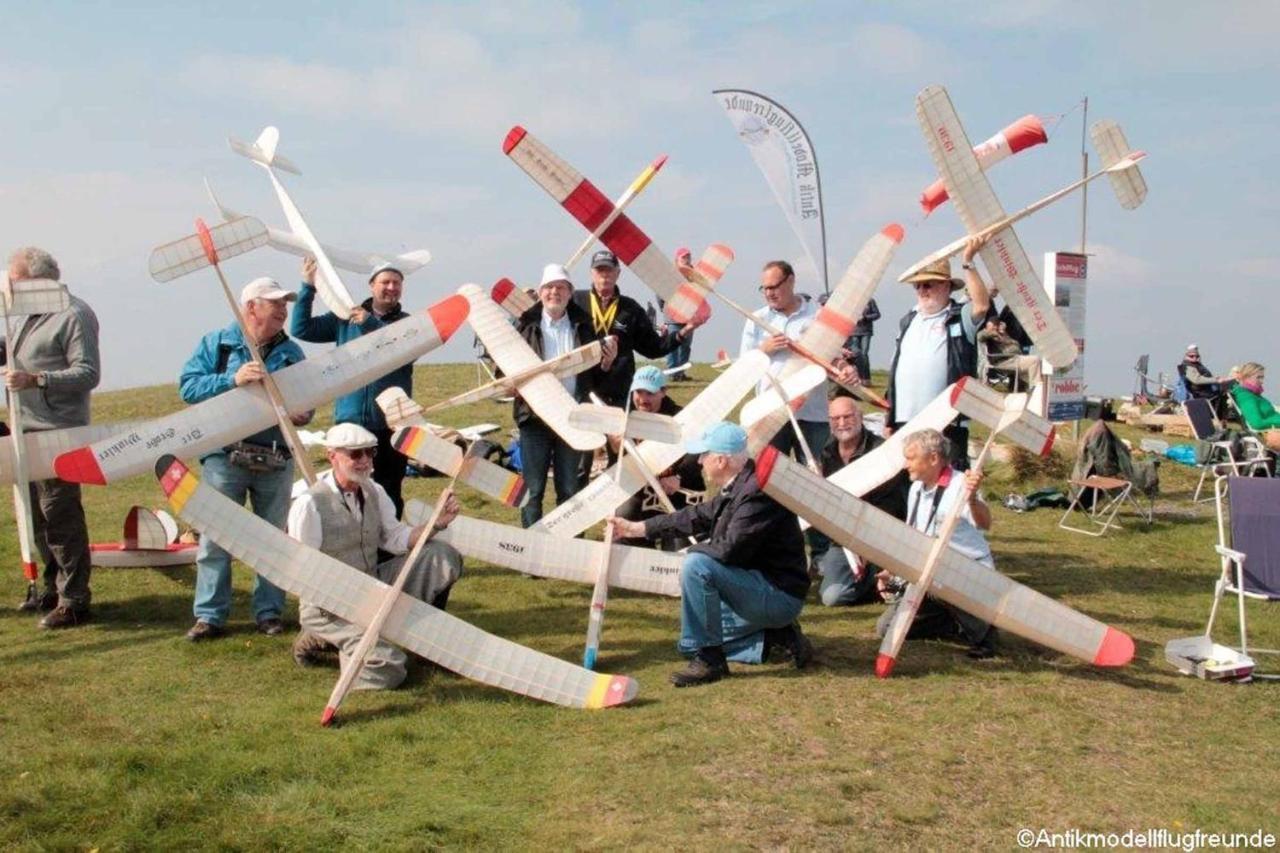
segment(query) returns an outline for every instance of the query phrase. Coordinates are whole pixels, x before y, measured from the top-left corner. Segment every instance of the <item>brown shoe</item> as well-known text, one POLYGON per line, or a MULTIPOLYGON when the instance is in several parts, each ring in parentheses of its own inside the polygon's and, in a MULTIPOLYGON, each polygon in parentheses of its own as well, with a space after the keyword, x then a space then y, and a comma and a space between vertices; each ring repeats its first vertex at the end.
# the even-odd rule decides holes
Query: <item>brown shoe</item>
POLYGON ((226 633, 226 629, 222 626, 204 621, 197 621, 193 626, 186 634, 186 639, 192 642, 198 642, 216 639, 223 637, 226 633))
POLYGON ((90 613, 88 608, 74 608, 66 606, 57 606, 37 623, 41 629, 59 629, 73 627, 83 624, 90 620, 90 613))
POLYGON ((303 631, 299 633, 292 646, 292 654, 295 661, 299 666, 307 667, 314 666, 336 666, 338 662, 338 651, 336 646, 319 637, 303 631))
POLYGON ((27 595, 18 606, 18 610, 24 612, 35 612, 48 613, 58 606, 58 595, 56 590, 47 590, 43 592, 38 592, 33 588, 29 586, 27 595))
POLYGON ((720 680, 729 674, 729 669, 722 650, 718 647, 713 649, 701 649, 689 662, 686 668, 671 674, 670 681, 677 688, 707 684, 720 680))
POLYGON ((283 634, 285 629, 282 620, 276 617, 268 617, 257 622, 257 629, 258 633, 268 636, 277 636, 283 634))

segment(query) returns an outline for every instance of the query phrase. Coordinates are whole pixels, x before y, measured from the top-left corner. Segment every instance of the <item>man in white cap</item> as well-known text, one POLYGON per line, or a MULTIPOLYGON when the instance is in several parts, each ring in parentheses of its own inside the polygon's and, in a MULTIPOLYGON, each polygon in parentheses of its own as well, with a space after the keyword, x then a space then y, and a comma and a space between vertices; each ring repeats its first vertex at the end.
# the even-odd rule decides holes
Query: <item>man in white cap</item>
MULTIPOLYGON (((552 470, 558 505, 577 493, 583 484, 585 454, 571 447, 537 416, 518 394, 513 403, 513 416, 518 429, 522 471, 529 498, 521 510, 522 525, 527 528, 542 518, 548 470, 552 470)), ((516 329, 541 360, 547 360, 564 354, 596 339, 588 313, 572 301, 573 287, 567 271, 561 264, 548 264, 543 271, 538 292, 538 302, 517 318, 516 329)), ((608 373, 613 367, 618 350, 616 340, 606 337, 602 343, 602 356, 598 368, 561 379, 565 389, 579 401, 585 401, 593 387, 594 378, 608 373)))
MULTIPOLYGON (((249 497, 254 514, 283 529, 289 505, 294 463, 279 426, 274 426, 201 457, 203 481, 241 505, 249 497)), ((184 403, 196 404, 237 387, 262 382, 264 370, 253 360, 237 322, 205 335, 181 371, 179 392, 184 403)), ((242 289, 240 301, 246 327, 269 373, 304 360, 301 348, 283 332, 289 302, 297 298, 271 278, 261 277, 250 282, 242 289)), ((224 636, 231 603, 231 556, 208 537, 202 537, 197 554, 197 573, 193 611, 197 621, 186 636, 195 643, 224 636)), ((284 591, 256 575, 252 600, 258 632, 275 636, 283 632, 284 591)), ((308 424, 314 412, 291 414, 294 425, 308 424)))
MULTIPOLYGON (((425 524, 413 527, 399 520, 386 490, 372 478, 375 458, 379 451, 377 437, 359 425, 344 422, 328 429, 324 442, 331 468, 318 476, 316 485, 296 496, 288 513, 288 535, 390 585, 399 573, 404 558, 378 563, 378 551, 404 556, 424 532, 425 524)), ((304 600, 300 607, 301 633, 292 647, 295 660, 301 665, 320 664, 331 644, 338 648, 341 667, 347 668, 365 630, 304 600)), ((403 592, 444 610, 451 588, 462 572, 462 555, 445 543, 428 540, 406 582, 403 592)), ((380 639, 371 651, 354 685, 355 689, 393 689, 406 678, 407 653, 380 639)), ((451 493, 446 499, 436 530, 443 530, 460 513, 458 501, 451 493)))
POLYGON ((676 688, 715 682, 729 674, 728 662, 757 663, 789 656, 796 668, 804 668, 812 658, 813 649, 797 623, 810 583, 805 564, 804 542, 796 515, 762 492, 752 459, 747 455, 747 433, 737 424, 722 421, 706 430, 700 438, 686 444, 686 450, 700 455, 706 485, 719 488, 717 497, 679 511, 640 522, 609 516, 615 536, 657 538, 668 536, 706 536, 706 541, 690 547, 681 567, 682 629, 678 649, 691 660, 686 668, 670 676, 676 688))
MULTIPOLYGON (((988 238, 969 238, 963 256, 964 281, 951 277, 950 260, 943 259, 922 269, 907 280, 915 289, 917 304, 901 320, 886 395, 891 405, 884 433, 886 438, 925 408, 939 393, 962 376, 975 375, 977 367, 976 335, 978 327, 986 318, 991 303, 989 291, 972 261, 988 238), (967 289, 970 302, 966 306, 952 298, 950 293, 963 288, 967 289)), ((967 470, 968 422, 961 421, 948 427, 945 432, 951 448, 951 463, 957 470, 967 470)))
POLYGON ((1198 344, 1192 343, 1185 349, 1184 358, 1177 368, 1179 376, 1183 382, 1190 397, 1209 399, 1219 419, 1225 415, 1226 397, 1225 392, 1235 384, 1235 380, 1228 376, 1216 376, 1202 363, 1198 344))
MULTIPOLYGON (((314 317, 316 259, 309 257, 302 261, 302 281, 290 319, 290 334, 299 340, 311 343, 335 343, 339 346, 409 316, 401 307, 404 276, 393 264, 385 263, 373 268, 369 281, 371 296, 352 311, 348 320, 343 320, 331 311, 314 317)), ((385 489, 393 502, 397 515, 403 511, 402 483, 406 473, 406 458, 392 446, 390 429, 376 400, 378 394, 390 387, 397 387, 412 397, 413 366, 411 362, 334 401, 334 423, 357 423, 373 433, 378 439, 378 453, 372 478, 385 489)))

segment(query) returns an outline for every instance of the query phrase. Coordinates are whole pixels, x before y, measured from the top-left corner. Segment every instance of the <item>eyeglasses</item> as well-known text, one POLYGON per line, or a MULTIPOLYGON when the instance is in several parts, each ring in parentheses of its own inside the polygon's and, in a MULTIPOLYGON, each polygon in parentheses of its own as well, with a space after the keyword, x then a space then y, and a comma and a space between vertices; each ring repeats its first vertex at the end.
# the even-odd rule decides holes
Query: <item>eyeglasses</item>
POLYGON ((834 422, 853 421, 859 419, 861 415, 851 414, 844 415, 833 415, 829 416, 829 420, 834 423, 834 422))
POLYGON ((372 459, 377 456, 377 447, 366 448, 344 449, 340 451, 353 460, 359 460, 365 458, 372 459))
POLYGON ((761 292, 768 293, 776 291, 782 287, 788 280, 789 277, 771 285, 762 285, 758 288, 761 292))

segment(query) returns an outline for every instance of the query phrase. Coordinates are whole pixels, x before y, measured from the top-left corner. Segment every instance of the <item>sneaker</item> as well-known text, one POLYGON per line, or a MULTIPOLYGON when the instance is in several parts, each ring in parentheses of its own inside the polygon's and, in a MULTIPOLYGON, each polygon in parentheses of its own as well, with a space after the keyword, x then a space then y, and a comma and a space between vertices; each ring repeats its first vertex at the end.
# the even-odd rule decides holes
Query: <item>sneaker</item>
POLYGON ((720 680, 729 674, 729 669, 722 651, 718 649, 702 649, 689 662, 686 668, 671 674, 670 681, 677 688, 707 684, 720 680))
POLYGON ((38 624, 41 629, 57 629, 73 627, 83 624, 91 619, 88 607, 74 608, 66 606, 57 606, 50 611, 38 624))
POLYGON ((281 619, 277 617, 269 617, 257 621, 257 632, 267 636, 277 636, 284 633, 285 627, 281 619))
POLYGON ((35 612, 48 613, 57 607, 59 597, 55 589, 37 593, 34 587, 29 587, 26 597, 18 606, 18 610, 24 612, 35 612))
POLYGON ((336 666, 338 662, 338 651, 336 646, 317 636, 304 631, 299 633, 292 646, 292 654, 295 661, 299 666, 307 667, 314 666, 336 666))
POLYGON ((192 628, 186 634, 186 639, 192 642, 198 642, 216 639, 223 637, 226 633, 226 629, 222 626, 201 620, 196 622, 192 628))
POLYGON ((795 669, 803 669, 813 661, 814 650, 811 642, 803 633, 797 621, 783 628, 766 630, 765 643, 765 662, 791 662, 795 669))

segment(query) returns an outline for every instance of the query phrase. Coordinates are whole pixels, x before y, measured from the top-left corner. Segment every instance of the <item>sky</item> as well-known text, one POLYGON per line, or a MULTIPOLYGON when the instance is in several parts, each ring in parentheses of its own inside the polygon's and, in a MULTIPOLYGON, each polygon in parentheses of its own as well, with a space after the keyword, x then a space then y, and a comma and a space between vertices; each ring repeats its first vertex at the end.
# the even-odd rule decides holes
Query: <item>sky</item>
MULTIPOLYGON (((891 221, 908 233, 875 296, 884 314, 871 347, 873 365, 888 366, 897 321, 913 301, 897 272, 963 232, 950 204, 923 220, 916 199, 936 176, 915 119, 913 98, 927 84, 945 85, 974 144, 1026 113, 1055 118, 1049 144, 1024 152, 987 173, 1006 209, 1015 210, 1080 177, 1081 98, 1089 98, 1089 120, 1118 120, 1132 145, 1149 153, 1141 168, 1151 191, 1143 207, 1122 211, 1103 180, 1089 193, 1087 251, 1091 253, 1085 373, 1088 394, 1129 394, 1137 356, 1150 352, 1153 371, 1171 372, 1193 341, 1216 373, 1243 361, 1274 362, 1280 261, 1276 158, 1280 121, 1280 3, 1100 2, 695 3, 282 3, 269 4, 7 3, 5 52, 0 53, 0 107, 7 119, 0 168, 0 227, 6 250, 33 243, 53 252, 72 291, 95 307, 102 328, 103 390, 174 382, 201 335, 232 320, 212 270, 158 285, 146 273, 151 248, 191 233, 195 216, 217 220, 201 181, 207 177, 227 205, 283 228, 283 215, 263 171, 227 149, 228 134, 251 141, 266 124, 280 128, 280 149, 304 174, 281 176, 314 231, 326 244, 385 253, 428 248, 434 260, 406 281, 405 309, 419 309, 472 281, 486 286, 502 276, 532 284, 545 263, 564 261, 586 233, 500 151, 507 129, 522 124, 613 197, 657 154, 669 154, 668 164, 628 212, 664 250, 727 242, 738 254, 720 288, 755 307, 760 266, 774 257, 797 260, 800 290, 822 291, 782 213, 710 91, 719 88, 753 89, 782 103, 802 122, 818 152, 832 283, 867 238, 891 221)), ((1043 252, 1080 248, 1080 204, 1077 195, 1027 219, 1017 230, 1037 269, 1043 252)), ((224 265, 234 287, 264 273, 296 287, 298 259, 263 248, 224 265)), ((695 338, 694 360, 711 360, 719 347, 736 348, 742 321, 721 308, 695 338)), ((462 333, 424 361, 471 361, 472 335, 462 333)), ((645 302, 651 292, 624 270, 622 291, 645 302)), ((360 276, 345 275, 351 293, 368 296, 360 276)))

